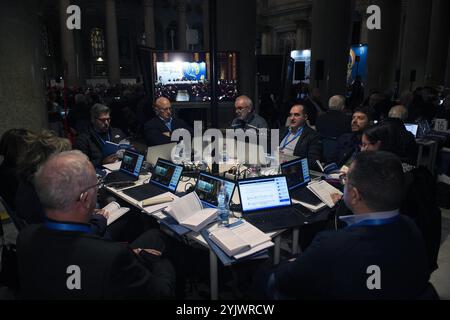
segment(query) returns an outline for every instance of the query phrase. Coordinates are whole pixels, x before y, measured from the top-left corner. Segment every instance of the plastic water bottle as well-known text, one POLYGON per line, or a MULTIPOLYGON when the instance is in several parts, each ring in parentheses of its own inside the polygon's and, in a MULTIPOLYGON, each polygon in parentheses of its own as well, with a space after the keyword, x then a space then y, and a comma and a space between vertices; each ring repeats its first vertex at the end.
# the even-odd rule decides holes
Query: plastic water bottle
POLYGON ((219 226, 228 226, 229 224, 229 219, 230 213, 228 205, 227 196, 224 184, 222 181, 219 191, 217 199, 218 201, 218 208, 217 210, 219 226))

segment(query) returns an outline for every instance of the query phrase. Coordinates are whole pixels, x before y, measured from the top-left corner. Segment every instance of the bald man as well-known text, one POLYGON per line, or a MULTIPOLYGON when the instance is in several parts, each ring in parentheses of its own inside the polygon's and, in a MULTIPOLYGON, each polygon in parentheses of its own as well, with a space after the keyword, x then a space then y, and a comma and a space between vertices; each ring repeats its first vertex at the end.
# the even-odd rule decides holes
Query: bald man
POLYGON ((191 134, 193 133, 192 128, 187 125, 186 122, 181 119, 175 118, 173 117, 171 103, 167 98, 163 97, 159 97, 154 103, 153 107, 155 112, 156 116, 147 122, 144 126, 144 137, 147 145, 150 146, 166 144, 171 142, 171 136, 173 131, 177 129, 184 129, 188 130, 191 134))

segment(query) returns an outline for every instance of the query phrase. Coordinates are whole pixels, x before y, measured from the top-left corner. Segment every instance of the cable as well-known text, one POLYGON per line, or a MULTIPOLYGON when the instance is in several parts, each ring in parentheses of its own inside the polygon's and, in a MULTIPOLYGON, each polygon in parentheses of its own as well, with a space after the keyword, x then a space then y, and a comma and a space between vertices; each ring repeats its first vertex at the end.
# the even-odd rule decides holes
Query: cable
POLYGON ((188 192, 188 189, 192 187, 192 190, 194 188, 194 184, 193 184, 189 182, 187 183, 186 184, 184 188, 184 192, 188 192), (189 188, 187 187, 190 186, 189 188))

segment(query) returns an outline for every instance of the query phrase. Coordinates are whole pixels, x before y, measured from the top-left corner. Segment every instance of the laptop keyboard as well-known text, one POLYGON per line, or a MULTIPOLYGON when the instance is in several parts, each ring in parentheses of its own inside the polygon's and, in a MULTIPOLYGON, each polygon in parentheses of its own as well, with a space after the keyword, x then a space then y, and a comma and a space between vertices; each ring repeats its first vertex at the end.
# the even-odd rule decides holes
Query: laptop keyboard
POLYGON ((106 184, 118 182, 131 181, 136 181, 137 179, 136 177, 129 175, 120 171, 115 171, 110 173, 104 178, 103 182, 106 184))
POLYGON ((129 196, 138 201, 141 201, 161 194, 167 191, 162 189, 150 183, 146 183, 148 184, 141 185, 136 187, 123 190, 123 193, 129 196))
POLYGON ((281 229, 293 227, 304 224, 305 218, 301 216, 302 211, 298 205, 294 205, 284 208, 276 209, 272 212, 252 213, 245 215, 245 219, 257 227, 264 232, 267 232, 281 229))
POLYGON ((319 205, 322 201, 312 192, 307 188, 305 187, 301 188, 291 191, 291 197, 295 199, 315 206, 319 205))

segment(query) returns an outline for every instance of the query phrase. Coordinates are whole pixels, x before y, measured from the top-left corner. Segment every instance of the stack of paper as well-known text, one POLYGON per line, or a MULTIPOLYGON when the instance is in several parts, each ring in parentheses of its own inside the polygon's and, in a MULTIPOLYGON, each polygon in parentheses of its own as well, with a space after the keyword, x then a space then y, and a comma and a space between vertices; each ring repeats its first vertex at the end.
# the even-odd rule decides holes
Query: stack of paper
POLYGON ((321 181, 315 181, 311 183, 307 186, 309 190, 310 190, 330 208, 334 206, 335 204, 332 199, 331 194, 336 193, 340 195, 342 195, 341 191, 334 187, 324 180, 319 180, 321 181))

